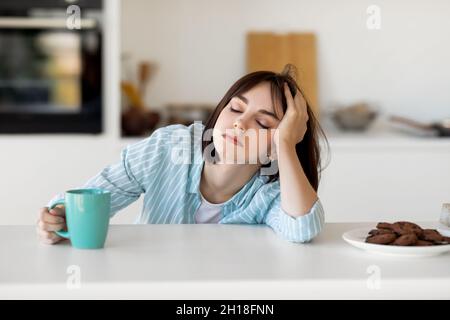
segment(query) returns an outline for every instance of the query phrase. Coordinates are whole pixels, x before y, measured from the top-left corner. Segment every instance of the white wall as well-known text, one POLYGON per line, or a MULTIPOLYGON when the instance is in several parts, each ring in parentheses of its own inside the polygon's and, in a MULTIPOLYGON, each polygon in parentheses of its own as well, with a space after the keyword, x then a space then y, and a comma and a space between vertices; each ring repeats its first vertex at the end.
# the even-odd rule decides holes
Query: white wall
POLYGON ((450 116, 450 41, 450 1, 446 0, 347 0, 341 1, 315 0, 127 0, 122 3, 123 16, 122 27, 124 33, 122 39, 124 51, 134 53, 135 60, 150 59, 159 64, 159 70, 149 88, 148 105, 158 107, 172 101, 216 103, 235 80, 245 73, 245 35, 248 30, 284 31, 314 31, 318 38, 319 100, 322 107, 327 108, 339 103, 349 103, 362 99, 376 103, 386 111, 414 117, 426 121, 450 116), (381 10, 381 30, 369 30, 366 25, 368 5, 377 4, 381 10))

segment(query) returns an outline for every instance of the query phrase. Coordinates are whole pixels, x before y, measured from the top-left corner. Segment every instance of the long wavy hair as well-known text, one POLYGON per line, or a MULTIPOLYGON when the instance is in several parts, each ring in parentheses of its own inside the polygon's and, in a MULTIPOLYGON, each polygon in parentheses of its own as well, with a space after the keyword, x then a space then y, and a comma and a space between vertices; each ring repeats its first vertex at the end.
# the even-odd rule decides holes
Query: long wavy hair
MULTIPOLYGON (((206 139, 205 132, 209 129, 213 129, 219 116, 222 111, 228 104, 232 98, 246 92, 262 82, 269 82, 271 87, 271 96, 274 107, 276 102, 281 102, 282 109, 284 114, 287 108, 287 103, 283 88, 285 81, 288 85, 293 97, 298 91, 302 94, 307 103, 307 111, 309 118, 307 125, 307 130, 302 141, 295 146, 297 156, 301 164, 307 178, 312 187, 317 191, 319 185, 320 175, 322 170, 321 159, 320 136, 324 139, 327 150, 329 149, 328 141, 317 119, 312 111, 310 104, 303 91, 297 83, 296 78, 297 72, 295 67, 291 64, 287 64, 281 73, 277 73, 270 71, 258 71, 247 74, 235 82, 226 93, 209 117, 206 123, 202 136, 202 155, 207 147, 214 138, 206 139)), ((268 183, 279 179, 279 172, 269 176, 268 183)), ((263 167, 269 167, 271 163, 260 165, 263 167)), ((215 149, 212 149, 210 154, 215 155, 215 149)))

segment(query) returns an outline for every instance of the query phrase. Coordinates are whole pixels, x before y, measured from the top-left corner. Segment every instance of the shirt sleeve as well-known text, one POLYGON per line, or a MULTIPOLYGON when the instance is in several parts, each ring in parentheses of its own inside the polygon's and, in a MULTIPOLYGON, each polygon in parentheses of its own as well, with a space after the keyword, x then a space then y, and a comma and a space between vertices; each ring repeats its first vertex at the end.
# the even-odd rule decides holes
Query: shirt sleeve
MULTIPOLYGON (((145 179, 147 179, 158 171, 163 161, 160 159, 164 156, 166 146, 165 139, 164 128, 159 128, 153 132, 151 136, 134 144, 125 147, 121 152, 120 161, 107 166, 83 184, 80 188, 101 188, 111 192, 111 206, 110 215, 114 216, 117 212, 126 207, 138 199, 141 194, 145 192, 145 179)), ((64 199, 66 193, 62 192, 54 196, 48 203, 48 208, 57 201, 64 199)))
POLYGON ((289 241, 304 243, 309 242, 320 233, 323 228, 325 220, 324 217, 324 211, 320 199, 317 199, 307 214, 297 217, 292 217, 281 208, 281 198, 279 194, 274 200, 265 219, 265 223, 274 230, 276 234, 289 241))

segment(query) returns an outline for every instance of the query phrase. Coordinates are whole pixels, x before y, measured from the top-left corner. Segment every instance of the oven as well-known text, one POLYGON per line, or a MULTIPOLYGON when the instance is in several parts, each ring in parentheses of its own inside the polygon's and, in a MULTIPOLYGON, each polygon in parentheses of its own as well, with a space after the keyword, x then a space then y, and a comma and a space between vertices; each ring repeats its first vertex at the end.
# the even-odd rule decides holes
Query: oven
POLYGON ((102 95, 103 91, 102 76, 102 1, 95 0, 77 1, 35 0, 31 1, 19 0, 0 1, 0 133, 16 134, 21 133, 81 133, 94 134, 102 132, 102 95))

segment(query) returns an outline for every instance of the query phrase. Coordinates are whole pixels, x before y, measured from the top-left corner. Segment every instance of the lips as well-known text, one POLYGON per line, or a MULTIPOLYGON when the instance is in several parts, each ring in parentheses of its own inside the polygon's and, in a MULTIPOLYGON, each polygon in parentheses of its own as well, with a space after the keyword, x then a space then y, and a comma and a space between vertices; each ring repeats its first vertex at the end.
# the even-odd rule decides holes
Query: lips
POLYGON ((241 146, 242 148, 242 144, 236 136, 232 136, 225 134, 222 135, 222 136, 227 139, 228 139, 233 143, 236 145, 241 146))

